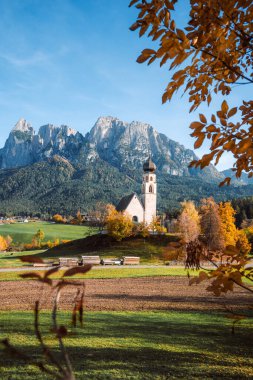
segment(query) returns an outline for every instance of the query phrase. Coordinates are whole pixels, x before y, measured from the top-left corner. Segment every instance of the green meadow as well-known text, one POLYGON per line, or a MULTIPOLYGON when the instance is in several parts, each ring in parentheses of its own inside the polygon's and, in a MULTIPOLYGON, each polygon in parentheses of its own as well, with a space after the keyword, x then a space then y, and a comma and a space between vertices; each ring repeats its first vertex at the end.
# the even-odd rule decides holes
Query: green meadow
POLYGON ((32 222, 28 223, 22 223, 6 224, 0 225, 0 235, 5 236, 10 235, 13 239, 15 243, 30 243, 34 234, 40 229, 44 231, 45 235, 45 241, 54 241, 55 239, 64 240, 72 240, 84 238, 96 230, 85 226, 81 226, 60 224, 56 224, 48 222, 32 222))
MULTIPOLYGON (((89 312, 84 314, 84 328, 69 328, 69 334, 65 341, 75 372, 77 379, 102 380, 119 380, 123 379, 140 380, 199 379, 253 379, 253 361, 252 352, 253 328, 248 321, 243 321, 235 330, 235 334, 231 334, 231 321, 222 314, 197 312, 165 312, 89 312)), ((33 332, 33 315, 29 312, 0 312, 0 338, 9 337, 11 342, 34 360, 42 357, 41 352, 33 332)), ((14 360, 1 349, 0 354, 1 380, 43 380, 50 379, 49 375, 44 375, 36 368, 18 358, 14 360)), ((59 353, 56 341, 50 330, 49 312, 42 312, 41 317, 41 327, 46 341, 53 351, 59 353)), ((60 323, 70 327, 70 314, 65 312, 61 314, 60 323)))
MULTIPOLYGON (((188 271, 181 267, 175 268, 177 267, 171 268, 166 266, 162 267, 156 267, 152 266, 148 267, 141 267, 137 268, 133 267, 102 267, 95 267, 89 272, 83 275, 79 274, 72 276, 72 278, 79 279, 102 279, 125 278, 150 277, 161 276, 186 276, 188 272, 192 276, 198 275, 198 271, 192 270, 188 271)), ((0 272, 0 281, 20 281, 24 280, 19 276, 23 273, 27 273, 27 271, 7 271, 5 272, 0 272)), ((61 270, 55 274, 51 275, 50 278, 55 279, 59 279, 65 270, 61 270)), ((44 271, 37 271, 42 275, 44 271)))

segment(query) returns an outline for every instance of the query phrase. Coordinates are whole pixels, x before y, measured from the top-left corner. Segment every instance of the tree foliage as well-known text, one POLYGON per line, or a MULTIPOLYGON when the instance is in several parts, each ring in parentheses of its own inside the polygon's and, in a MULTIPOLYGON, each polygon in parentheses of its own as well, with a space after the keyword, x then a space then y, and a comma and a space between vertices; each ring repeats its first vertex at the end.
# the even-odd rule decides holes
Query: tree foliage
POLYGON ((152 219, 152 220, 147 227, 149 231, 152 231, 152 233, 157 233, 159 234, 167 232, 165 227, 163 227, 160 217, 156 216, 155 215, 152 219))
MULTIPOLYGON (((166 65, 170 70, 175 70, 162 97, 163 103, 171 100, 173 96, 179 89, 188 94, 189 102, 191 103, 190 112, 197 109, 202 103, 210 104, 215 95, 228 96, 236 85, 253 84, 253 31, 252 24, 253 12, 252 1, 248 0, 211 0, 207 1, 197 0, 190 0, 190 10, 188 24, 182 29, 177 28, 175 18, 177 14, 175 7, 177 0, 131 0, 130 6, 135 5, 139 12, 137 19, 130 29, 134 31, 139 30, 140 37, 146 34, 154 41, 154 49, 144 49, 136 61, 140 63, 146 62, 150 64, 156 60, 160 61, 160 66, 166 65)), ((195 148, 199 148, 206 139, 210 141, 210 152, 200 159, 192 162, 192 166, 203 168, 213 160, 217 164, 224 152, 232 152, 235 159, 234 170, 238 178, 244 170, 249 173, 250 178, 253 174, 253 100, 245 100, 237 107, 230 107, 224 99, 220 108, 209 120, 201 113, 198 121, 194 121, 190 126, 193 131, 191 135, 196 139, 195 148)), ((220 185, 231 183, 228 176, 220 185)))
POLYGON ((43 230, 39 229, 33 237, 33 238, 32 242, 33 241, 35 246, 37 245, 40 249, 41 245, 41 244, 45 237, 45 234, 43 230))
POLYGON ((222 226, 219 213, 219 206, 217 205, 212 197, 202 200, 201 209, 200 208, 201 218, 201 231, 204 238, 205 244, 209 252, 213 251, 214 252, 221 251, 224 249, 225 245, 224 237, 222 231, 222 226))
POLYGON ((251 250, 251 245, 244 230, 239 230, 237 233, 237 238, 236 247, 239 251, 241 253, 244 255, 247 255, 251 250))
POLYGON ((63 219, 62 215, 58 214, 55 214, 53 217, 53 221, 56 223, 65 223, 64 218, 63 219))
POLYGON ((119 241, 127 237, 131 236, 133 229, 134 226, 131 217, 126 213, 117 211, 114 206, 110 205, 108 207, 108 213, 106 221, 106 225, 108 232, 108 234, 114 238, 115 240, 119 241))
POLYGON ((182 235, 183 241, 187 244, 197 239, 200 233, 200 220, 198 212, 195 207, 194 203, 191 201, 186 201, 182 203, 182 211, 178 219, 179 229, 182 235))
POLYGON ((219 206, 219 212, 221 224, 221 231, 224 238, 225 247, 226 246, 230 245, 235 246, 238 239, 238 232, 235 225, 235 213, 236 213, 232 206, 230 202, 226 202, 224 203, 220 203, 219 206))
POLYGON ((5 237, 1 236, 0 237, 0 251, 6 251, 8 247, 8 243, 5 237))

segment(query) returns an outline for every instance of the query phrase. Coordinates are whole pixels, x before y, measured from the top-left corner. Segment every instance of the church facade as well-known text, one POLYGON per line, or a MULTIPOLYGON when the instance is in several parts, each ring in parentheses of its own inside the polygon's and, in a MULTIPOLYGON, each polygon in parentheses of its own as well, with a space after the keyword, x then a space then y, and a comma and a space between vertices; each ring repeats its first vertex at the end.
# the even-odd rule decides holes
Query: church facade
POLYGON ((125 212, 129 214, 132 218, 133 222, 138 223, 144 222, 150 224, 156 215, 157 199, 157 187, 156 176, 155 172, 156 168, 155 164, 152 161, 150 157, 143 165, 142 189, 141 190, 141 198, 139 198, 137 194, 133 193, 122 198, 117 207, 116 206, 117 211, 125 212))

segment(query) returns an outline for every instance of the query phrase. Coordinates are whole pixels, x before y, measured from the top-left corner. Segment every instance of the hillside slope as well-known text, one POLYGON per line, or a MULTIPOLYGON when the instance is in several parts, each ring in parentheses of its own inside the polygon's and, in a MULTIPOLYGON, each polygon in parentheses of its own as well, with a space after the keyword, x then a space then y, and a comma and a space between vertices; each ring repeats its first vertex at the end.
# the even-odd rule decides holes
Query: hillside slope
MULTIPOLYGON (((95 207, 96 202, 101 201, 117 204, 123 195, 133 192, 140 193, 142 173, 140 169, 127 175, 101 159, 97 159, 92 165, 83 165, 81 169, 76 168, 67 160, 59 156, 55 156, 50 159, 20 168, 4 170, 0 170, 0 198, 1 214, 11 213, 20 214, 53 214, 58 212, 64 215, 74 215, 80 207, 83 211, 89 211, 95 207)), ((214 196, 217 201, 225 200, 253 194, 253 185, 236 187, 232 186, 220 188, 216 184, 208 183, 198 178, 173 176, 157 171, 158 185, 158 210, 171 212, 178 208, 183 200, 191 199, 198 202, 202 197, 214 196)))

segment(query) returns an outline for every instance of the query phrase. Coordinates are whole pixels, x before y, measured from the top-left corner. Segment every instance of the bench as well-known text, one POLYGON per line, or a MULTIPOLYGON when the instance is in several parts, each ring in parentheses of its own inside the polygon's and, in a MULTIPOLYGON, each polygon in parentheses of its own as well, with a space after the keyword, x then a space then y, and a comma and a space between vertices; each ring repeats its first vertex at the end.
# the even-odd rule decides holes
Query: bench
POLYGON ((123 256, 123 265, 139 265, 140 263, 140 257, 128 256, 123 256))
POLYGON ((68 266, 66 267, 78 266, 79 264, 79 259, 77 258, 59 258, 59 262, 60 266, 68 266))
POLYGON ((104 265, 121 265, 121 260, 117 258, 105 258, 101 260, 101 264, 104 265))
POLYGON ((34 263, 33 266, 36 267, 50 267, 54 264, 47 262, 49 263, 34 263))
POLYGON ((82 263, 83 265, 86 264, 96 265, 100 265, 101 259, 100 261, 100 256, 82 256, 82 263))

